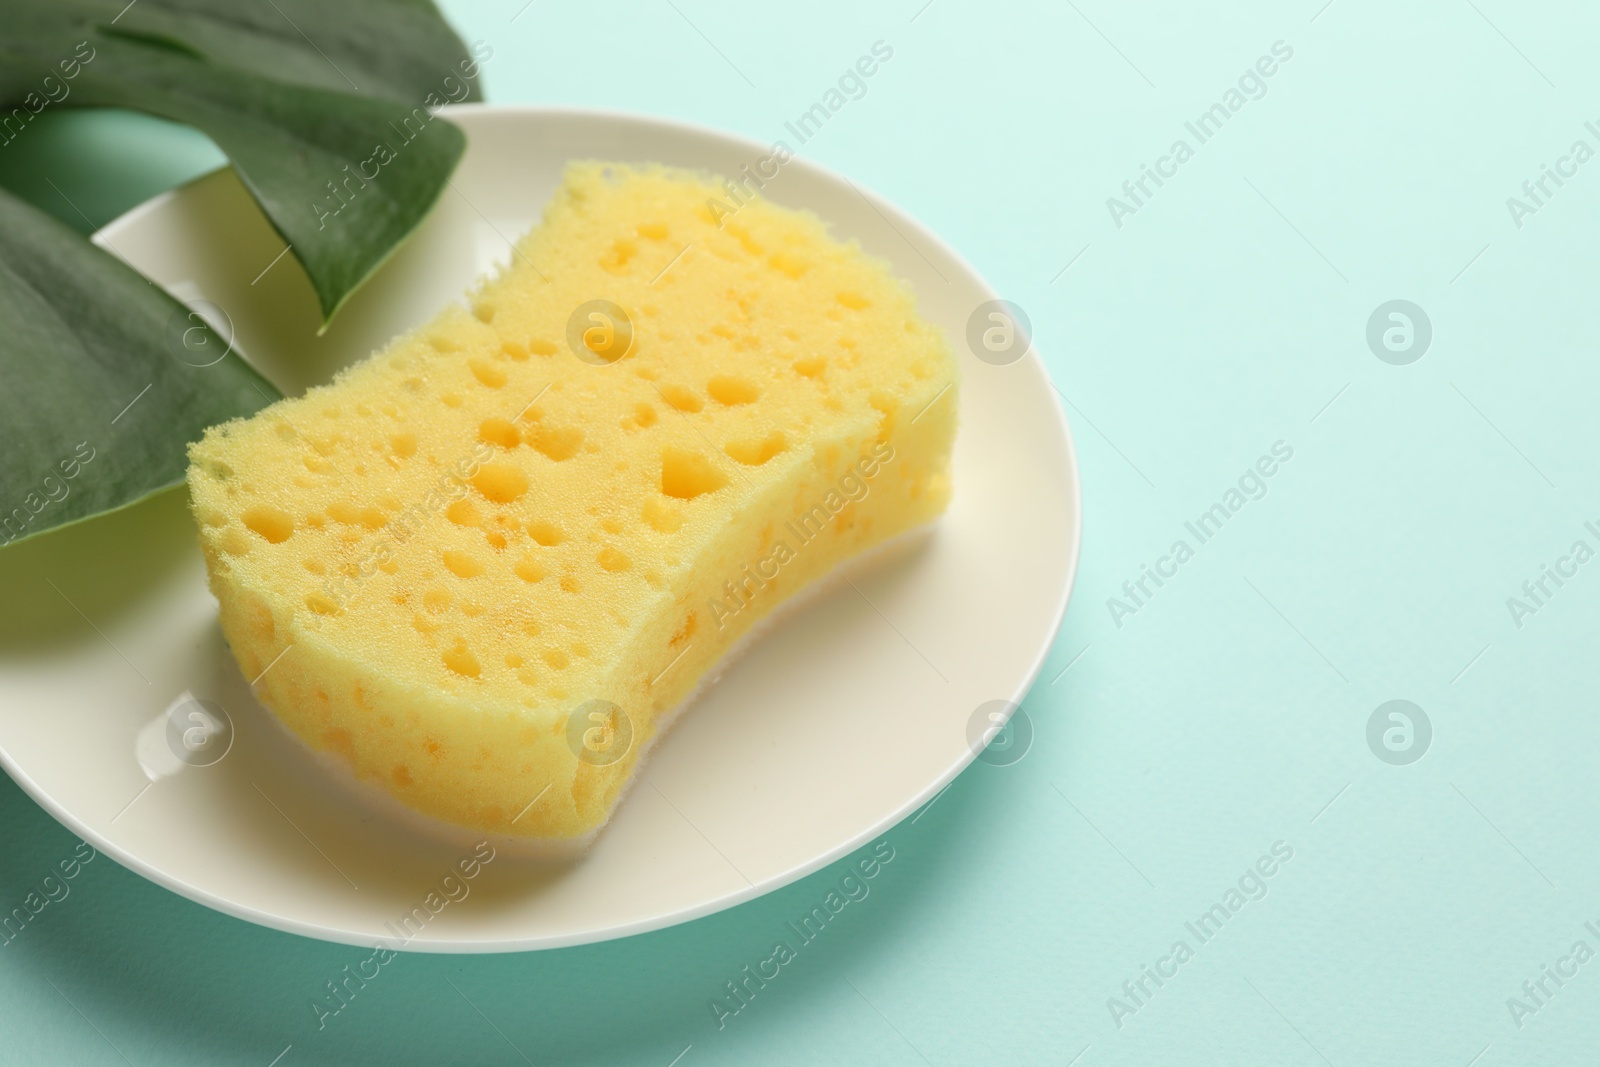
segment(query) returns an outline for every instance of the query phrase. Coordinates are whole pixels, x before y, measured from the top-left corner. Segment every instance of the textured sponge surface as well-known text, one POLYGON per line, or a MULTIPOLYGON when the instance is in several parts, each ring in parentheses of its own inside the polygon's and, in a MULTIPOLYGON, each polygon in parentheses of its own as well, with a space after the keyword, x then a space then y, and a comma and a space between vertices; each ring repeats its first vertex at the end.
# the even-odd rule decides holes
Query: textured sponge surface
POLYGON ((340 755, 355 773, 422 813, 484 832, 574 839, 602 824, 661 720, 747 629, 788 596, 857 551, 937 516, 949 500, 948 459, 955 428, 955 365, 943 336, 916 314, 912 292, 857 248, 833 240, 816 218, 755 199, 734 210, 720 181, 664 168, 574 164, 538 226, 520 242, 509 266, 430 322, 322 387, 211 431, 191 449, 190 489, 225 633, 244 671, 269 707, 311 747, 340 755))

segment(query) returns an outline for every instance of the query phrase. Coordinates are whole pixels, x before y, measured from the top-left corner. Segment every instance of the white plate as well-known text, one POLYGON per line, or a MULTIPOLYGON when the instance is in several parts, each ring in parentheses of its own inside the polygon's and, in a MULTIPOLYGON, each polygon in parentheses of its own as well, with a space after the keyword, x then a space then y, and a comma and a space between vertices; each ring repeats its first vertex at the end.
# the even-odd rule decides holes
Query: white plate
MULTIPOLYGON (((467 884, 471 896, 439 911, 405 947, 433 951, 506 951, 586 943, 685 922, 775 889, 869 842, 929 799, 974 758, 968 731, 976 710, 991 700, 1020 701, 1040 668, 1064 612, 1080 544, 1079 486, 1068 429, 1042 364, 1034 353, 1003 367, 977 360, 965 344, 969 316, 995 293, 954 252, 893 206, 832 173, 797 158, 766 189, 774 201, 812 210, 914 284, 923 314, 947 331, 963 362, 953 507, 928 542, 877 567, 809 604, 764 636, 665 738, 596 846, 577 863, 551 867, 499 856, 467 884)), ((340 942, 371 945, 438 886, 461 852, 354 802, 266 717, 223 645, 183 494, 177 492, 0 552, 0 757, 7 771, 54 816, 122 864, 193 900, 268 927, 340 942), (234 723, 231 750, 211 766, 162 765, 160 724, 145 733, 144 762, 163 775, 154 781, 135 755, 141 732, 188 695, 220 705, 234 723)), ((653 162, 731 173, 770 154, 767 146, 659 119, 560 109, 472 106, 450 109, 471 146, 434 214, 318 340, 314 296, 297 268, 230 172, 220 171, 148 202, 107 226, 96 238, 183 299, 205 298, 226 311, 241 350, 287 393, 299 393, 455 300, 536 220, 565 163, 578 157, 653 162)))

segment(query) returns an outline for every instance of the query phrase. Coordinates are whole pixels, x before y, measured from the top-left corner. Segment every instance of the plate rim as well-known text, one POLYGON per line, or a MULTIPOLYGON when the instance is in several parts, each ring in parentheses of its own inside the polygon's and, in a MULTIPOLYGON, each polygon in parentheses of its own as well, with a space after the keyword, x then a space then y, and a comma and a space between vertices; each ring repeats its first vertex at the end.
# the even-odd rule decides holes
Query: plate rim
MULTIPOLYGON (((438 954, 486 954, 532 951, 601 943, 672 927, 720 912, 774 892, 841 859, 892 829, 947 787, 977 758, 978 751, 967 745, 960 756, 911 799, 855 835, 781 872, 672 912, 578 933, 516 938, 414 938, 396 951, 438 954)), ((332 943, 368 948, 377 939, 352 931, 267 912, 199 888, 145 860, 112 841, 58 803, 0 747, 0 766, 28 795, 62 825, 125 868, 197 904, 268 929, 332 943)), ((1031 663, 1014 692, 1006 698, 1015 715, 1038 679, 1060 632, 1075 584, 1082 550, 1082 478, 1071 427, 1059 395, 1049 395, 1047 405, 1065 445, 1066 470, 1070 476, 1070 540, 1064 578, 1051 619, 1031 663)), ((771 149, 742 135, 675 118, 616 109, 476 102, 440 108, 443 115, 495 114, 541 118, 616 121, 654 125, 676 133, 731 142, 758 155, 771 149)), ((926 225, 875 190, 807 157, 795 154, 788 166, 796 163, 830 181, 854 186, 871 205, 969 273, 992 299, 1002 299, 986 277, 926 225)), ((199 183, 213 180, 232 165, 228 162, 135 205, 95 230, 87 239, 121 259, 112 242, 120 229, 134 224, 199 183)), ((1058 393, 1036 344, 1032 344, 1021 361, 1058 393)))

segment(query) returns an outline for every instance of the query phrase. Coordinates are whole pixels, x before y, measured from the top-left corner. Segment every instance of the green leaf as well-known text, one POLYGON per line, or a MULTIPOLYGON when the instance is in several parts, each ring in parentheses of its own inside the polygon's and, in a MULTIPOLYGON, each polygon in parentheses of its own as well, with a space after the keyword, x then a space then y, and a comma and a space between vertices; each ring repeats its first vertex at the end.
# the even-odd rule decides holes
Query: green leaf
MULTIPOLYGON (((196 127, 216 141, 308 275, 326 320, 426 217, 465 148, 463 134, 433 114, 444 103, 478 99, 477 69, 493 52, 483 45, 468 53, 427 0, 0 0, 0 151, 12 152, 38 114, 50 107, 127 107, 196 127)), ((125 504, 183 480, 187 445, 211 424, 255 411, 279 395, 199 318, 128 267, 11 196, 0 193, 0 445, 0 545, 125 504)))
POLYGON ((428 0, 141 0, 130 6, 116 0, 0 0, 0 22, 7 26, 0 48, 0 150, 10 150, 37 113, 50 106, 128 107, 194 126, 216 141, 306 272, 320 303, 324 323, 418 225, 432 207, 466 146, 461 130, 432 114, 443 103, 480 98, 475 78, 493 50, 480 45, 470 55, 428 0))
POLYGON ((102 13, 97 23, 110 32, 164 39, 215 64, 277 81, 421 104, 431 92, 460 100, 479 99, 475 78, 463 78, 460 63, 473 59, 429 0, 145 0, 141 0, 112 25, 108 20, 124 9, 126 0, 81 4, 102 13), (461 87, 446 86, 443 79, 452 73, 461 87))
POLYGON ((4 192, 0 192, 0 399, 0 545, 136 501, 182 481, 187 465, 186 446, 214 423, 252 413, 280 395, 196 315, 125 264, 93 247, 64 225, 4 192))

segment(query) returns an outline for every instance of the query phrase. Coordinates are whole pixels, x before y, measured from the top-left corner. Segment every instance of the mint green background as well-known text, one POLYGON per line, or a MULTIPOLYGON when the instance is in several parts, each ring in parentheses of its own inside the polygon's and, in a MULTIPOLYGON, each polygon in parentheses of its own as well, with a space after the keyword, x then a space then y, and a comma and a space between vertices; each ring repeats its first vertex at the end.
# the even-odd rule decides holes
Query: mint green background
MULTIPOLYGON (((707 1003, 828 892, 843 864, 732 911, 657 933, 584 948, 491 957, 403 956, 320 1033, 307 1003, 322 982, 366 953, 259 929, 179 898, 100 858, 0 956, 0 1059, 16 1063, 263 1064, 342 1063, 523 1063, 574 1064, 703 1064, 1147 1064, 1568 1064, 1592 1058, 1600 1010, 1600 962, 1591 962, 1518 1030, 1505 1002, 1600 921, 1595 644, 1600 564, 1590 564, 1518 630, 1504 601, 1599 519, 1595 269, 1600 161, 1592 162, 1519 230, 1504 201, 1600 119, 1594 16, 1576 3, 1339 0, 1221 5, 1141 4, 820 3, 781 9, 704 0, 603 4, 489 3, 446 5, 464 37, 491 42, 489 98, 615 108, 686 119, 770 142, 880 38, 895 56, 802 152, 893 199, 941 234, 1029 316, 1073 422, 1084 482, 1085 542, 1075 598, 1044 675, 1025 705, 1037 736, 1021 763, 972 766, 925 814, 887 834, 897 857, 823 935, 720 1031, 707 1003), (1119 230, 1104 203, 1279 39, 1295 50, 1267 87, 1119 230), (1148 605, 1117 628, 1105 604, 1278 439, 1295 457, 1148 605), (1295 856, 1145 1007, 1117 1028, 1106 1003, 1279 839, 1295 856), (1420 303, 1435 327, 1431 350, 1411 367, 1382 364, 1364 343, 1368 314, 1393 297, 1420 303), (1420 763, 1390 767, 1367 750, 1366 718, 1392 697, 1418 702, 1435 732, 1420 763)), ((58 113, 0 151, 0 181, 84 230, 219 161, 203 139, 131 116, 58 113)), ((0 909, 9 910, 72 848, 73 838, 7 781, 0 790, 0 909)))

